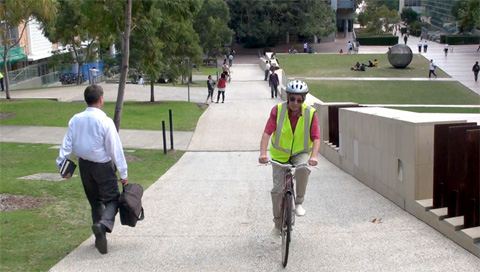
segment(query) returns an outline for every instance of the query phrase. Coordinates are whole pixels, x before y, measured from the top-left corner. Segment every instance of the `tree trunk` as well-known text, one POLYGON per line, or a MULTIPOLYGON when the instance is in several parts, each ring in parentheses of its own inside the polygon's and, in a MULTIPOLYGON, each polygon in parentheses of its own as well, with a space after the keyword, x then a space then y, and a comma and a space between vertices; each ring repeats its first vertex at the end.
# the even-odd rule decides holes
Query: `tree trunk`
POLYGON ((150 80, 150 87, 151 91, 150 89, 151 94, 150 98, 150 102, 154 102, 155 101, 154 94, 154 81, 152 80, 150 80))
POLYGON ((132 4, 132 0, 126 0, 125 16, 125 26, 124 33, 122 37, 123 43, 123 47, 122 68, 118 91, 116 104, 114 116, 114 122, 118 132, 120 128, 124 99, 124 95, 126 83, 126 79, 128 74, 129 66, 129 41, 131 26, 132 4))
POLYGON ((289 31, 287 31, 286 34, 286 43, 289 44, 290 42, 289 35, 289 31))

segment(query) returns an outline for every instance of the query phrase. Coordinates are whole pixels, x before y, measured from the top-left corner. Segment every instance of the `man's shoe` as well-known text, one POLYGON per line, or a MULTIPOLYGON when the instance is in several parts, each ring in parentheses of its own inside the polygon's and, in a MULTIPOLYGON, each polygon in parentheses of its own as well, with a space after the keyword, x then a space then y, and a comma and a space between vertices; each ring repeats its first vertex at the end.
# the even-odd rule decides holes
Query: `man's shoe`
POLYGON ((107 245, 106 232, 106 228, 103 224, 99 223, 95 223, 97 224, 92 225, 92 230, 95 236, 96 240, 95 242, 95 246, 101 254, 106 254, 107 252, 107 245))
POLYGON ((279 243, 281 238, 281 233, 280 229, 278 229, 275 227, 274 227, 271 232, 270 235, 270 239, 272 243, 279 243))
POLYGON ((295 210, 297 216, 302 216, 306 214, 306 212, 302 205, 303 204, 297 204, 295 210))

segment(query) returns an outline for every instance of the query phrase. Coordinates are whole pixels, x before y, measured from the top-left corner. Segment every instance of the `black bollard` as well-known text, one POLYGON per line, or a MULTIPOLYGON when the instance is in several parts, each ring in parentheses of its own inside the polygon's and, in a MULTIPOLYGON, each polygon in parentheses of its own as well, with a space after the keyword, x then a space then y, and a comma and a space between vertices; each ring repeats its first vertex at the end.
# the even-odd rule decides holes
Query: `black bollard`
POLYGON ((170 131, 170 136, 171 150, 175 149, 174 148, 173 137, 173 124, 172 111, 173 110, 169 109, 169 115, 170 131))
POLYGON ((167 154, 166 143, 166 137, 165 126, 165 122, 166 121, 162 120, 162 124, 163 140, 163 144, 164 154, 167 154))

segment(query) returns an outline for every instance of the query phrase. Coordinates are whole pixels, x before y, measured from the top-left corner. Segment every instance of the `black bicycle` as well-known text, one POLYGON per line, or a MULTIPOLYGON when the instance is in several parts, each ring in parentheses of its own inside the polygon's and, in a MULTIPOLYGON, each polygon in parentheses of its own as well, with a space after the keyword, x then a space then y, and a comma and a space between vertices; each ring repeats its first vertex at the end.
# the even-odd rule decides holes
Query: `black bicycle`
POLYGON ((289 251, 289 247, 292 237, 291 235, 292 229, 295 224, 295 194, 294 190, 295 186, 295 173, 296 169, 307 167, 310 165, 307 163, 302 163, 297 165, 287 164, 283 164, 270 160, 269 163, 271 164, 275 164, 281 167, 285 170, 285 187, 283 193, 283 200, 281 205, 282 213, 282 217, 281 234, 282 242, 281 246, 282 260, 283 267, 286 267, 288 260, 289 251))

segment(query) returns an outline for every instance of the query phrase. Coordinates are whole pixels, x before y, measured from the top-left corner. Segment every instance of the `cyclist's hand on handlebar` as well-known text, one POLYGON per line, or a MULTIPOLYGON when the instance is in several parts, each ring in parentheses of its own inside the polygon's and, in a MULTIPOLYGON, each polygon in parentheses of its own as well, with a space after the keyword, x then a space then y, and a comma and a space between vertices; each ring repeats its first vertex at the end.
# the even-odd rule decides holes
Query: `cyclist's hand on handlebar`
POLYGON ((310 164, 308 165, 315 166, 318 164, 317 158, 310 158, 308 163, 310 164))
POLYGON ((267 164, 269 161, 268 157, 267 156, 263 156, 261 155, 258 160, 259 162, 259 163, 263 164, 267 164))

